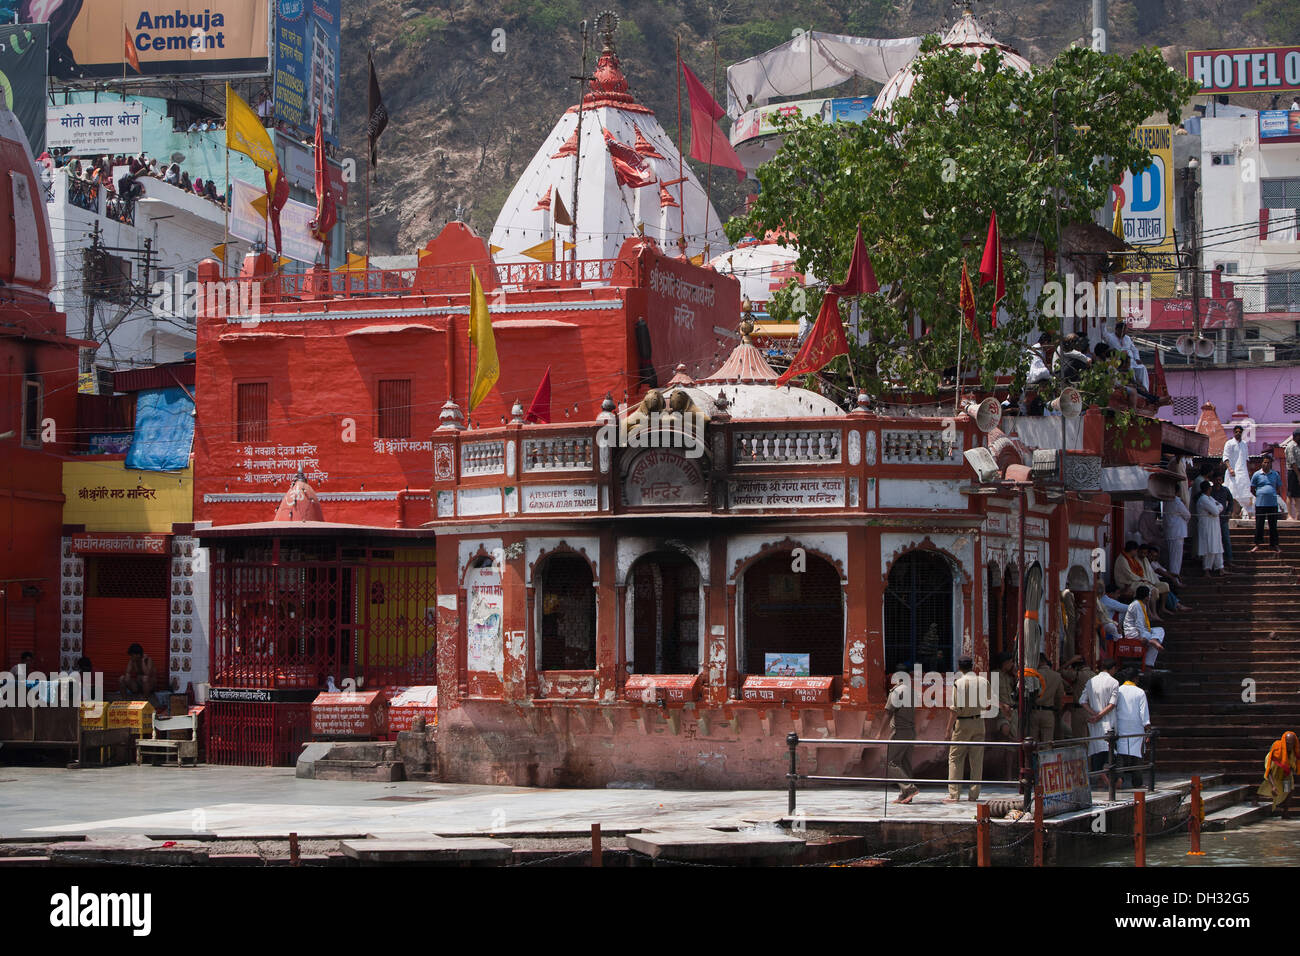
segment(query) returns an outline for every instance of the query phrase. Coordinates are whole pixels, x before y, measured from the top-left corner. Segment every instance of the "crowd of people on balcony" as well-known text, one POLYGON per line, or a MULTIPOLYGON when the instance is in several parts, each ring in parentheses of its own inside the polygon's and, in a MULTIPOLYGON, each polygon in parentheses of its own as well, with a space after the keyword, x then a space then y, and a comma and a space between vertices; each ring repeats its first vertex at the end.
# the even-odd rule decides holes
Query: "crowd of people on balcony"
POLYGON ((108 155, 87 159, 80 159, 69 155, 57 156, 43 153, 41 159, 51 159, 57 168, 62 168, 69 179, 69 202, 94 213, 98 210, 98 199, 101 185, 106 196, 105 215, 118 221, 133 223, 134 202, 147 194, 147 187, 142 180, 155 179, 203 198, 224 209, 228 207, 228 197, 217 191, 214 181, 190 176, 188 171, 182 170, 179 163, 161 164, 143 152, 136 156, 108 155), (126 172, 113 181, 113 171, 126 166, 126 172))
POLYGON ((1159 398, 1151 392, 1149 371, 1141 361, 1139 351, 1122 320, 1115 322, 1113 329, 1103 329, 1100 341, 1090 344, 1086 338, 1076 333, 1069 333, 1059 340, 1047 333, 1040 334, 1037 342, 1027 348, 1028 367, 1026 386, 1014 411, 1029 415, 1046 414, 1048 408, 1038 395, 1040 387, 1055 380, 1064 385, 1077 386, 1088 370, 1102 363, 1111 363, 1115 366, 1117 388, 1113 399, 1135 408, 1144 407, 1153 409, 1159 406, 1159 398))

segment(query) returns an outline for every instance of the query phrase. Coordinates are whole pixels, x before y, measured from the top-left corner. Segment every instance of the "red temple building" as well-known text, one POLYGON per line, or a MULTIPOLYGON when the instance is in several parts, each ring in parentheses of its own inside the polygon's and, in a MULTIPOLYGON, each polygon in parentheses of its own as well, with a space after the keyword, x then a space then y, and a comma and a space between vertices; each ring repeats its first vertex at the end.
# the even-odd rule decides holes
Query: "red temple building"
POLYGON ((63 512, 62 459, 71 447, 75 428, 78 349, 87 343, 66 335, 66 316, 53 308, 48 297, 55 284, 55 259, 43 187, 22 129, 12 111, 0 110, 0 161, 9 174, 9 184, 0 193, 0 364, 3 398, 0 402, 0 587, 0 670, 15 665, 24 651, 33 651, 35 661, 31 670, 58 671, 61 661, 60 604, 80 599, 80 590, 60 595, 61 570, 59 548, 63 512))

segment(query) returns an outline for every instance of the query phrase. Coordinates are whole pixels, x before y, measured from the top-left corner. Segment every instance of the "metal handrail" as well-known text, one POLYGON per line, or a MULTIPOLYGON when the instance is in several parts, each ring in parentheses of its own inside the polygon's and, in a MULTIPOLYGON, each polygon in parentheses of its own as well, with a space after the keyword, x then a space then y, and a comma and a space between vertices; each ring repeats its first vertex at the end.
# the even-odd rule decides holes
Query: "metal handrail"
MULTIPOLYGON (((787 775, 788 787, 788 813, 795 813, 798 781, 837 782, 847 784, 918 783, 953 785, 980 785, 1012 782, 1004 780, 971 780, 888 777, 855 777, 799 774, 797 764, 797 750, 800 745, 833 746, 941 746, 1011 748, 1027 750, 1032 757, 1040 748, 1041 742, 1028 738, 1021 741, 990 741, 920 740, 877 738, 801 738, 792 731, 786 736, 790 765, 787 775)), ((1108 783, 1108 799, 1112 802, 1116 800, 1119 775, 1146 771, 1148 775, 1148 789, 1154 791, 1156 787, 1155 741, 1159 730, 1153 729, 1139 733, 1119 735, 1113 728, 1100 738, 1090 737, 1069 738, 1051 741, 1045 749, 1057 749, 1062 746, 1093 743, 1098 739, 1105 739, 1108 749, 1107 761, 1102 771, 1089 771, 1088 778, 1104 774, 1108 783), (1150 762, 1120 766, 1116 762, 1118 740, 1143 738, 1150 762)), ((1031 806, 1036 779, 1031 760, 1026 762, 1030 767, 1027 776, 1020 781, 1026 809, 1031 806)))

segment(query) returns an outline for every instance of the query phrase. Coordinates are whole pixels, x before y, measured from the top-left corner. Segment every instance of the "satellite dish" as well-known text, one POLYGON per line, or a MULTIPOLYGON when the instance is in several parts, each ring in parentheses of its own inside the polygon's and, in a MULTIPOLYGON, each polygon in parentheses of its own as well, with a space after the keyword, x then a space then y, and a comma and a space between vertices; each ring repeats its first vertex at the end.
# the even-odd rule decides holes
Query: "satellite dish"
POLYGON ((1001 420, 1002 412, 1000 403, 995 399, 990 397, 977 404, 972 402, 965 406, 964 412, 975 421, 976 427, 982 432, 986 433, 997 427, 1001 420))
POLYGON ((1191 335, 1183 335, 1178 338, 1176 345, 1176 349, 1182 356, 1190 356, 1194 354, 1196 347, 1196 341, 1191 335))
POLYGON ((1082 397, 1078 390, 1072 387, 1068 387, 1062 390, 1061 395, 1050 403, 1050 408, 1054 411, 1059 411, 1065 418, 1076 418, 1082 413, 1083 405, 1082 397))
POLYGON ((976 474, 980 482, 985 483, 994 482, 1000 479, 1001 473, 989 449, 982 447, 975 447, 964 452, 964 456, 967 462, 976 474))
POLYGON ((1206 359, 1213 357, 1215 351, 1215 347, 1213 341, 1203 337, 1196 339, 1194 348, 1196 357, 1206 359))

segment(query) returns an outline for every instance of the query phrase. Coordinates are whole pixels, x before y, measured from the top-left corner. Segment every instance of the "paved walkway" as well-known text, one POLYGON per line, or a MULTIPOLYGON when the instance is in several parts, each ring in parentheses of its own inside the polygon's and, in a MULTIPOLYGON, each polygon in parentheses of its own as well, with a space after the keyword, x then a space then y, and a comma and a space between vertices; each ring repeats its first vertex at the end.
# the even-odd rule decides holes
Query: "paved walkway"
MULTIPOLYGON (((785 791, 679 791, 642 789, 554 790, 420 782, 370 783, 297 779, 292 769, 215 767, 180 768, 130 766, 77 771, 0 766, 0 840, 80 833, 96 837, 125 834, 178 836, 197 833, 228 837, 282 837, 292 831, 302 836, 338 837, 371 833, 504 834, 582 833, 598 822, 606 832, 673 826, 735 827, 779 820, 786 812, 785 791)), ((887 803, 896 791, 849 789, 800 791, 798 808, 811 819, 972 820, 975 812, 972 803, 943 804, 943 789, 930 787, 907 808, 887 803)), ((984 797, 1014 796, 1014 787, 985 787, 984 797)))

